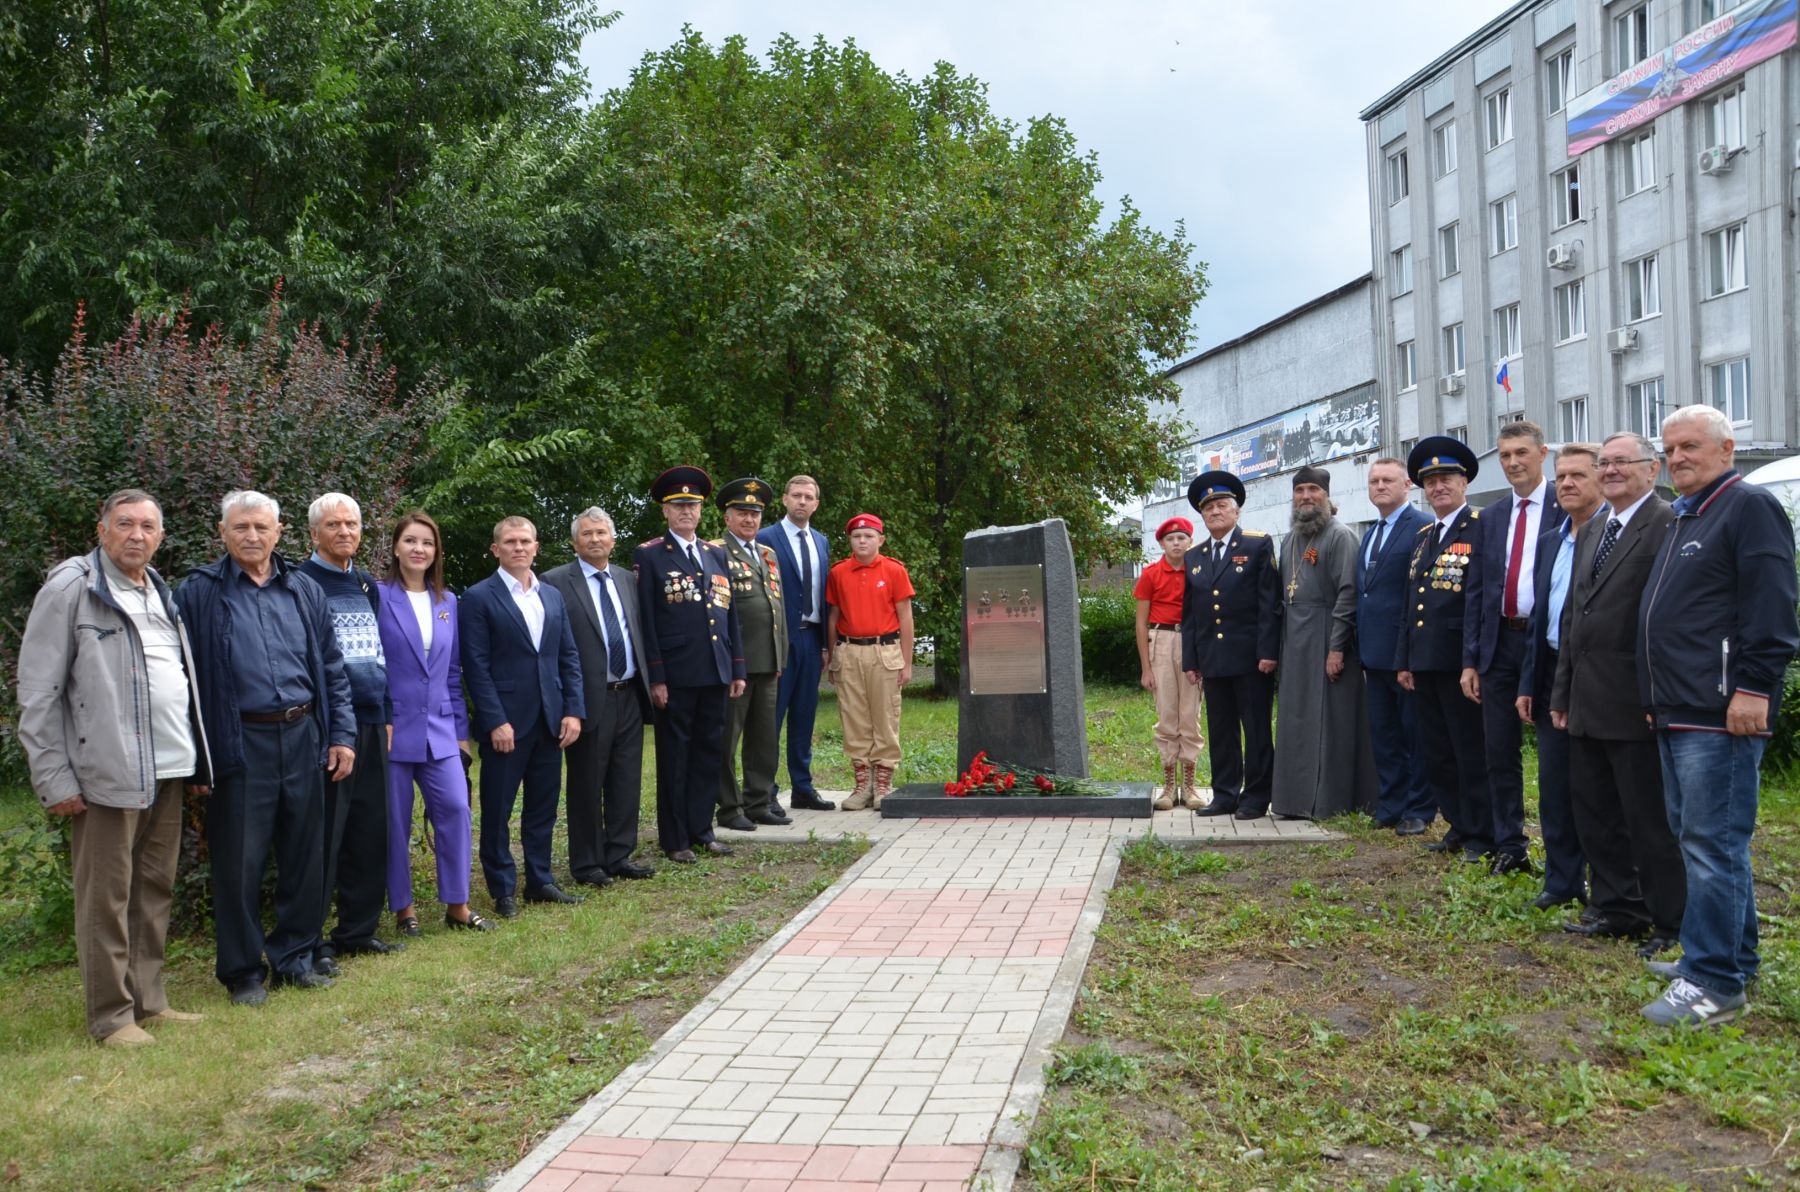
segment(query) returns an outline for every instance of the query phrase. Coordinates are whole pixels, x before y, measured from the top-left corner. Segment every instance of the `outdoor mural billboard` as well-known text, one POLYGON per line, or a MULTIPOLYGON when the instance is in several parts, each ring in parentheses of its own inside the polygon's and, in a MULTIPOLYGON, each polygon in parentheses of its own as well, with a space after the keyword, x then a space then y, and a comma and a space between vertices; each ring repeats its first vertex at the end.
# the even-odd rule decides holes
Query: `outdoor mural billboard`
POLYGON ((1149 500, 1167 500, 1184 495, 1189 481, 1201 472, 1216 469, 1228 470, 1247 482, 1312 464, 1318 464, 1375 450, 1380 442, 1380 417, 1376 386, 1370 383, 1285 412, 1216 437, 1191 443, 1176 452, 1181 471, 1179 481, 1159 481, 1149 500))

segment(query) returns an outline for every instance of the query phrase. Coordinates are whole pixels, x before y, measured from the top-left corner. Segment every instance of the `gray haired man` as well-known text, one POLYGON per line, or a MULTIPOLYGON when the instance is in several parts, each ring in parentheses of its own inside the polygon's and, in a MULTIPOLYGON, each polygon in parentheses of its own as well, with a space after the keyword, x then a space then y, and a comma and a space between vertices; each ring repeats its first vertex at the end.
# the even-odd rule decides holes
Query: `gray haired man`
POLYGON ((143 490, 123 489, 107 498, 100 509, 97 550, 53 567, 34 602, 19 650, 19 738, 29 758, 33 787, 48 812, 71 818, 76 940, 90 1036, 109 1046, 132 1046, 156 1042, 143 1025, 197 1020, 202 1016, 169 1009, 163 978, 164 951, 179 849, 183 784, 208 782, 207 748, 199 717, 193 656, 170 590, 149 563, 163 539, 161 505, 143 490))

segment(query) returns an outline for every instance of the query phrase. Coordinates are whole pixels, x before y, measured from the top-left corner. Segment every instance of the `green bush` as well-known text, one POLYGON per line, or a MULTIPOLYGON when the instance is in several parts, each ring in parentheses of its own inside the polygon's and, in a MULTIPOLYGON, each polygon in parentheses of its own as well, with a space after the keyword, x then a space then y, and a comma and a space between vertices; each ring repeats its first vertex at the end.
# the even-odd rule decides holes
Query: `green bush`
POLYGON ((1765 753, 1764 767, 1767 772, 1791 770, 1800 765, 1800 662, 1790 664, 1786 672, 1781 702, 1773 733, 1765 753))
POLYGON ((1123 588, 1106 588, 1082 593, 1080 600, 1082 654, 1085 682, 1136 685, 1141 673, 1135 639, 1135 618, 1136 602, 1130 590, 1123 588))

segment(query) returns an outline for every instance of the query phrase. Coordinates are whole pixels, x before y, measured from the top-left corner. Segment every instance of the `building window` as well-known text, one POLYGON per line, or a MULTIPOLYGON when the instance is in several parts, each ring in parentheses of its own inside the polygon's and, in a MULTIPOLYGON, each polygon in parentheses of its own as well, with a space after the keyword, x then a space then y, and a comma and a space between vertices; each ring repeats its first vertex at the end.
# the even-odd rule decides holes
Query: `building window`
POLYGON ((1660 434, 1661 415, 1664 383, 1661 376, 1626 385, 1626 416, 1631 430, 1646 437, 1655 438, 1660 434))
POLYGON ((1438 234, 1439 259, 1441 263, 1440 277, 1447 278, 1460 272, 1458 241, 1459 223, 1453 222, 1439 229, 1438 234))
POLYGON ((1517 244, 1517 195, 1509 195, 1490 204, 1491 254, 1497 254, 1515 248, 1517 244))
POLYGON ((1740 0, 1690 0, 1689 7, 1690 18, 1687 27, 1689 32, 1701 26, 1717 19, 1736 4, 1740 0))
POLYGON ((1448 427, 1446 433, 1448 436, 1461 442, 1467 445, 1468 437, 1468 427, 1464 425, 1448 427))
POLYGON ((1392 287, 1392 294, 1396 296, 1410 292, 1413 288, 1413 259, 1410 244, 1395 250, 1390 254, 1391 258, 1390 280, 1392 287))
POLYGON ((1524 410, 1513 410, 1499 414, 1496 419, 1497 430, 1502 430, 1510 424, 1524 421, 1524 410))
POLYGON ((1558 287, 1553 291, 1553 304, 1555 312, 1557 342, 1564 343, 1586 336, 1583 283, 1578 279, 1558 287))
POLYGON ((1563 110, 1573 93, 1574 71, 1573 47, 1569 47, 1545 62, 1545 105, 1547 114, 1553 114, 1563 110))
POLYGON ((1464 325, 1460 322, 1442 328, 1443 354, 1450 375, 1463 375, 1466 369, 1464 325))
POLYGON ((1386 177, 1388 201, 1391 206, 1409 195, 1409 179, 1407 157, 1407 152, 1403 149, 1388 156, 1386 160, 1386 177))
POLYGON ((1415 342, 1409 340, 1397 345, 1396 355, 1397 389, 1402 392, 1415 388, 1417 383, 1415 342))
POLYGON ((1485 104, 1486 128, 1486 146, 1491 150, 1511 140, 1513 136, 1510 88, 1504 88, 1486 97, 1485 104))
POLYGON ((1442 178, 1454 172, 1457 168, 1457 143, 1456 126, 1454 121, 1448 121, 1433 128, 1434 167, 1438 178, 1442 178))
POLYGON ((1552 176, 1553 227, 1559 228, 1580 220, 1582 215, 1579 173, 1579 166, 1572 164, 1552 176))
POLYGON ((1747 287, 1747 269, 1745 249, 1746 224, 1741 223, 1706 233, 1703 237, 1703 254, 1705 273, 1705 297, 1710 298, 1747 287))
POLYGON ((1618 150, 1623 194, 1630 195, 1652 187, 1656 180, 1653 130, 1646 131, 1621 143, 1618 150))
POLYGON ((1613 21, 1614 35, 1614 75, 1619 73, 1645 60, 1650 54, 1650 5, 1647 0, 1615 17, 1613 21))
POLYGON ((1516 303, 1498 309, 1494 312, 1496 355, 1496 360, 1507 360, 1521 355, 1520 308, 1516 303))
POLYGON ((1750 422, 1749 363, 1747 357, 1708 365, 1705 369, 1706 400, 1722 412, 1735 424, 1750 422))
POLYGON ((1560 436, 1562 443, 1585 442, 1589 440, 1589 428, 1586 397, 1577 397, 1559 401, 1558 410, 1560 436))
POLYGON ((1625 264, 1626 306, 1628 322, 1634 322, 1660 314, 1660 292, 1657 257, 1653 254, 1625 264))
POLYGON ((1707 101, 1705 109, 1706 141, 1707 146, 1723 146, 1730 149, 1742 149, 1746 146, 1744 118, 1745 90, 1740 84, 1707 101))
POLYGON ((1410 456, 1412 449, 1416 446, 1419 441, 1417 437, 1402 440, 1399 445, 1398 458, 1405 459, 1410 456))

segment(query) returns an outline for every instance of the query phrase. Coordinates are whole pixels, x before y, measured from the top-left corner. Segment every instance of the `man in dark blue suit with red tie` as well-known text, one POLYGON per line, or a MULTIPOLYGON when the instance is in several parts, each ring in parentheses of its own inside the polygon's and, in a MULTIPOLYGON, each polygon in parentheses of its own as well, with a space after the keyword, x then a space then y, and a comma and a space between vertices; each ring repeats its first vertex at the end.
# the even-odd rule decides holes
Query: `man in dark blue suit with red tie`
POLYGON ((658 830, 661 848, 673 863, 693 864, 696 849, 727 856, 733 850, 713 838, 713 811, 720 787, 727 698, 740 698, 746 687, 746 668, 726 551, 697 537, 702 505, 714 488, 708 474, 698 467, 678 466, 666 471, 653 482, 649 495, 661 508, 669 533, 639 545, 633 553, 655 731, 658 830))
POLYGON ((1368 467, 1368 495, 1381 517, 1363 536, 1357 564, 1357 642, 1365 673, 1372 746, 1379 778, 1379 797, 1374 815, 1377 822, 1403 836, 1422 834, 1436 815, 1436 803, 1417 757, 1412 693, 1400 686, 1393 668, 1399 623, 1406 613, 1408 568, 1417 533, 1431 521, 1407 500, 1411 487, 1403 460, 1382 457, 1368 467))
POLYGON ((528 519, 514 516, 497 523, 491 550, 501 566, 495 574, 469 587, 458 609, 463 681, 472 702, 481 755, 480 796, 480 860, 497 915, 508 918, 517 916, 516 871, 508 833, 514 800, 522 781, 521 843, 525 859, 525 898, 527 902, 576 903, 582 900, 561 890, 551 877, 551 849, 562 779, 562 751, 578 739, 586 710, 579 657, 562 594, 537 578, 531 569, 539 548, 535 527, 528 519))
POLYGON ((777 689, 776 728, 778 738, 785 722, 787 733, 786 757, 793 808, 831 811, 836 803, 819 797, 811 773, 811 752, 825 649, 824 632, 827 606, 823 595, 831 565, 829 545, 824 534, 811 527, 810 520, 820 503, 819 483, 809 475, 796 475, 788 481, 782 499, 788 516, 758 532, 757 540, 775 551, 780 572, 788 648, 777 689))

